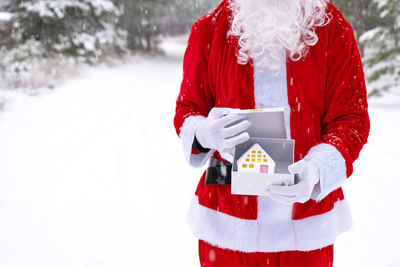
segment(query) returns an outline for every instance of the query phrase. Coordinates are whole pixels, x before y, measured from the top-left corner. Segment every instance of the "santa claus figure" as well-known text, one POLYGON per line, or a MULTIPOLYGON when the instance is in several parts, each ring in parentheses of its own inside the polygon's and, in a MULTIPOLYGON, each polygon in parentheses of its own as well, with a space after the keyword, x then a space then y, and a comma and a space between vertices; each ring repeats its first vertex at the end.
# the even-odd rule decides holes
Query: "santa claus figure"
POLYGON ((230 184, 205 184, 205 174, 201 177, 188 213, 188 222, 194 234, 199 240, 199 253, 201 266, 264 266, 327 267, 333 265, 333 244, 337 236, 350 229, 352 222, 348 203, 343 194, 341 186, 352 173, 352 166, 367 140, 370 126, 367 108, 365 81, 359 52, 352 28, 343 16, 330 2, 323 0, 223 0, 216 9, 196 21, 192 27, 183 64, 183 79, 180 92, 176 103, 175 128, 183 143, 184 152, 187 162, 194 167, 202 167, 208 162, 219 162, 229 166, 229 149, 248 140, 247 129, 250 123, 237 114, 225 115, 228 109, 245 109, 283 107, 290 138, 295 140, 295 163, 288 168, 297 177, 295 185, 273 185, 268 188, 268 196, 254 196, 232 195, 230 184))

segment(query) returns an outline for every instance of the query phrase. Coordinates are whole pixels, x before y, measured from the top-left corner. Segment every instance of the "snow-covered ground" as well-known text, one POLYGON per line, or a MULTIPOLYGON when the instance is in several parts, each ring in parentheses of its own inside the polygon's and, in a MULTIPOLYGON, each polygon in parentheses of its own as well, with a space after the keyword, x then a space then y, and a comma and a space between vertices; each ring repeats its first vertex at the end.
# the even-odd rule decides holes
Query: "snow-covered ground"
MULTIPOLYGON (((37 95, 28 95, 20 91, 0 90, 0 101, 5 100, 6 104, 0 114, 0 267, 45 267, 82 266, 89 267, 138 266, 185 267, 198 266, 197 243, 185 222, 186 211, 202 171, 188 167, 184 161, 180 142, 173 127, 175 101, 181 80, 182 44, 164 44, 168 55, 153 58, 135 57, 126 64, 115 68, 99 67, 84 70, 81 75, 52 90, 43 90, 37 95)), ((379 101, 370 106, 372 129, 369 141, 356 164, 354 174, 346 183, 344 190, 352 205, 354 229, 338 238, 335 247, 336 267, 359 266, 400 266, 400 217, 398 205, 399 201, 400 174, 397 168, 400 162, 400 147, 398 139, 400 135, 400 100, 388 106, 380 105, 379 101)))

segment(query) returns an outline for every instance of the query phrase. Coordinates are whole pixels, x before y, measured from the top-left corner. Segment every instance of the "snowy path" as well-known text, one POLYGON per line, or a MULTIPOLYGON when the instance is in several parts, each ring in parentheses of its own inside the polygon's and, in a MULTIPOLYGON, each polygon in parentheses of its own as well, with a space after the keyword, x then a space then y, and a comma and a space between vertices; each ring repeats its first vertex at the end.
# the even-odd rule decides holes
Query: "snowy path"
MULTIPOLYGON (((175 134, 172 122, 181 76, 181 48, 169 46, 170 56, 154 58, 134 58, 131 63, 115 68, 94 68, 54 90, 35 96, 27 96, 17 92, 0 92, 12 101, 7 110, 0 113, 0 266, 49 267, 77 266, 104 267, 142 266, 183 267, 198 266, 196 242, 185 223, 186 210, 201 172, 185 165, 179 140, 175 134)), ((370 141, 357 163, 355 173, 343 189, 351 202, 355 221, 355 229, 339 238, 336 244, 336 267, 355 266, 400 266, 399 246, 400 230, 400 216, 397 212, 400 199, 397 189, 400 184, 400 175, 396 168, 400 161, 400 144, 391 140, 400 135, 400 127, 393 124, 400 116, 400 108, 389 108, 371 107, 372 129, 370 141)))
POLYGON ((181 59, 171 57, 166 59, 135 59, 135 63, 112 69, 98 68, 71 81, 55 91, 34 97, 14 96, 14 104, 7 111, 0 114, 0 167, 1 171, 0 188, 0 266, 188 266, 188 260, 197 263, 196 245, 185 222, 185 214, 199 174, 184 165, 179 142, 173 128, 174 103, 181 76, 181 59), (182 173, 177 173, 178 166, 190 177, 182 177, 182 173))

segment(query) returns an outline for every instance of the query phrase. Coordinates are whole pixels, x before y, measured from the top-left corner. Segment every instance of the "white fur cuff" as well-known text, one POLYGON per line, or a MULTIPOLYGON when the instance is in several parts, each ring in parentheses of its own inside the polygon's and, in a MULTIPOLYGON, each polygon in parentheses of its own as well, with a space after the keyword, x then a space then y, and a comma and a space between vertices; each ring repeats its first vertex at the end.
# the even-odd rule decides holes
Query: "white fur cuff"
POLYGON ((320 181, 317 185, 312 195, 312 199, 320 201, 333 191, 341 187, 346 180, 346 166, 345 161, 343 157, 339 151, 333 146, 329 144, 323 143, 316 146, 312 147, 304 159, 313 162, 318 166, 320 173, 320 181))
POLYGON ((206 119, 205 117, 199 115, 195 116, 190 116, 186 118, 181 128, 180 137, 182 141, 184 154, 187 163, 192 166, 198 168, 202 167, 208 160, 215 151, 215 150, 211 149, 208 153, 192 154, 192 146, 194 141, 195 133, 196 128, 200 122, 206 119))

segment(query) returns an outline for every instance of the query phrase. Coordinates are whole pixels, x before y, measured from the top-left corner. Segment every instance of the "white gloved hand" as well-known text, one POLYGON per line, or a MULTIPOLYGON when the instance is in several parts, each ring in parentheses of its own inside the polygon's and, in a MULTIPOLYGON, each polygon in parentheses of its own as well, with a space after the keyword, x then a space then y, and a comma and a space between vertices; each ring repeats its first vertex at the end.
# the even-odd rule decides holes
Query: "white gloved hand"
POLYGON ((251 124, 249 121, 245 120, 235 124, 234 123, 244 119, 246 115, 238 114, 223 115, 232 110, 228 108, 213 108, 209 113, 208 117, 197 126, 195 130, 195 135, 198 141, 203 148, 215 149, 221 152, 225 149, 231 148, 241 143, 246 142, 249 138, 249 134, 245 131, 251 124))
POLYGON ((296 202, 304 203, 309 200, 316 184, 320 181, 320 175, 318 165, 312 161, 308 161, 303 159, 289 166, 288 169, 291 174, 297 174, 297 183, 293 185, 285 186, 275 185, 271 185, 268 189, 268 196, 272 199, 279 203, 287 205, 291 205, 296 202))

